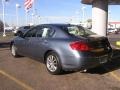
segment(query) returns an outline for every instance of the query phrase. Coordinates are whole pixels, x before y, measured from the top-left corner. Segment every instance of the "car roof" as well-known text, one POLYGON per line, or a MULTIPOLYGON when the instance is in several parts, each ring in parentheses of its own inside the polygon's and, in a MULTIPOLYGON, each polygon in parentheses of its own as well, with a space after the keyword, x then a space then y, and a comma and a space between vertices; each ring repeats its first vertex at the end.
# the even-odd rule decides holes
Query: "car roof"
POLYGON ((18 28, 25 28, 30 27, 30 28, 34 26, 21 26, 18 28))
POLYGON ((40 24, 41 27, 41 25, 44 26, 72 26, 70 25, 75 26, 76 26, 78 25, 68 24, 40 24))

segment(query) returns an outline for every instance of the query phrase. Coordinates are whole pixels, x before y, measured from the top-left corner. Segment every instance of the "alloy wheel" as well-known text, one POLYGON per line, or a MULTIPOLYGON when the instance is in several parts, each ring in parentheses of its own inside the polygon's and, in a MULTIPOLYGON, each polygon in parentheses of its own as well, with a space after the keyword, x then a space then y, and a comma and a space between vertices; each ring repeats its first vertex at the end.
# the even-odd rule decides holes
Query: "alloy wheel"
POLYGON ((47 58, 47 62, 46 62, 48 70, 52 72, 55 72, 56 71, 58 67, 57 66, 58 62, 57 61, 57 57, 56 57, 53 55, 49 55, 47 58))

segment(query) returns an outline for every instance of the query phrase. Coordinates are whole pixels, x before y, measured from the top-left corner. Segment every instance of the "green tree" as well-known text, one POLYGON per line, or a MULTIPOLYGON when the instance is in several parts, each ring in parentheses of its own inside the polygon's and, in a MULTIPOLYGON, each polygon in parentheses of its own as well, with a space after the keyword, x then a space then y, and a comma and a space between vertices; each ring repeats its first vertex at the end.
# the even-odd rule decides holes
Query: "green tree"
POLYGON ((92 23, 92 19, 88 19, 87 21, 88 23, 92 23))
POLYGON ((92 19, 88 19, 87 22, 87 28, 91 29, 92 27, 92 19))

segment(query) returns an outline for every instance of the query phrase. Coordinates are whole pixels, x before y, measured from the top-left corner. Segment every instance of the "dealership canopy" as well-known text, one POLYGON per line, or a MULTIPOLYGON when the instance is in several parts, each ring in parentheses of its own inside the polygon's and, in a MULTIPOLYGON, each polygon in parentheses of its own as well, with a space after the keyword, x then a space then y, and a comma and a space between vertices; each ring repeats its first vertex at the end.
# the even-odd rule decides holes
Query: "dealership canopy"
MULTIPOLYGON (((108 0, 108 2, 108 4, 113 5, 120 5, 120 0, 108 0)), ((82 3, 87 4, 91 4, 95 1, 97 0, 82 0, 82 3)), ((100 0, 104 2, 105 1, 107 1, 107 0, 100 0)))
POLYGON ((98 34, 99 35, 106 36, 107 35, 107 31, 108 19, 108 5, 120 5, 120 0, 82 0, 80 1, 84 4, 92 5, 92 31, 98 34))

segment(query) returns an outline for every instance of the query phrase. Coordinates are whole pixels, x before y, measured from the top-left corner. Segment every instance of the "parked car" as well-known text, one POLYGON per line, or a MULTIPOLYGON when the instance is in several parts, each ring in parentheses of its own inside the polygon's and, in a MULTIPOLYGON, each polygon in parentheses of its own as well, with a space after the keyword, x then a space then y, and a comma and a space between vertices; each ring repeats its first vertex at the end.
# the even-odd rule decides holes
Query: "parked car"
POLYGON ((80 26, 67 24, 43 24, 34 27, 25 33, 18 36, 14 38, 11 42, 11 47, 10 45, 11 52, 14 57, 23 56, 31 57, 32 58, 38 59, 42 62, 45 63, 47 70, 52 74, 60 74, 62 70, 81 70, 93 68, 109 61, 112 55, 112 49, 108 40, 107 37, 105 37, 99 36, 89 30, 87 30, 80 26))
POLYGON ((17 27, 14 31, 15 36, 16 35, 20 33, 24 33, 29 30, 29 29, 33 27, 34 26, 20 26, 22 27, 17 27))
POLYGON ((8 26, 10 27, 5 27, 5 31, 8 32, 12 32, 14 29, 15 28, 8 26))
POLYGON ((113 28, 108 28, 107 33, 108 34, 113 33, 117 34, 118 30, 113 28))

